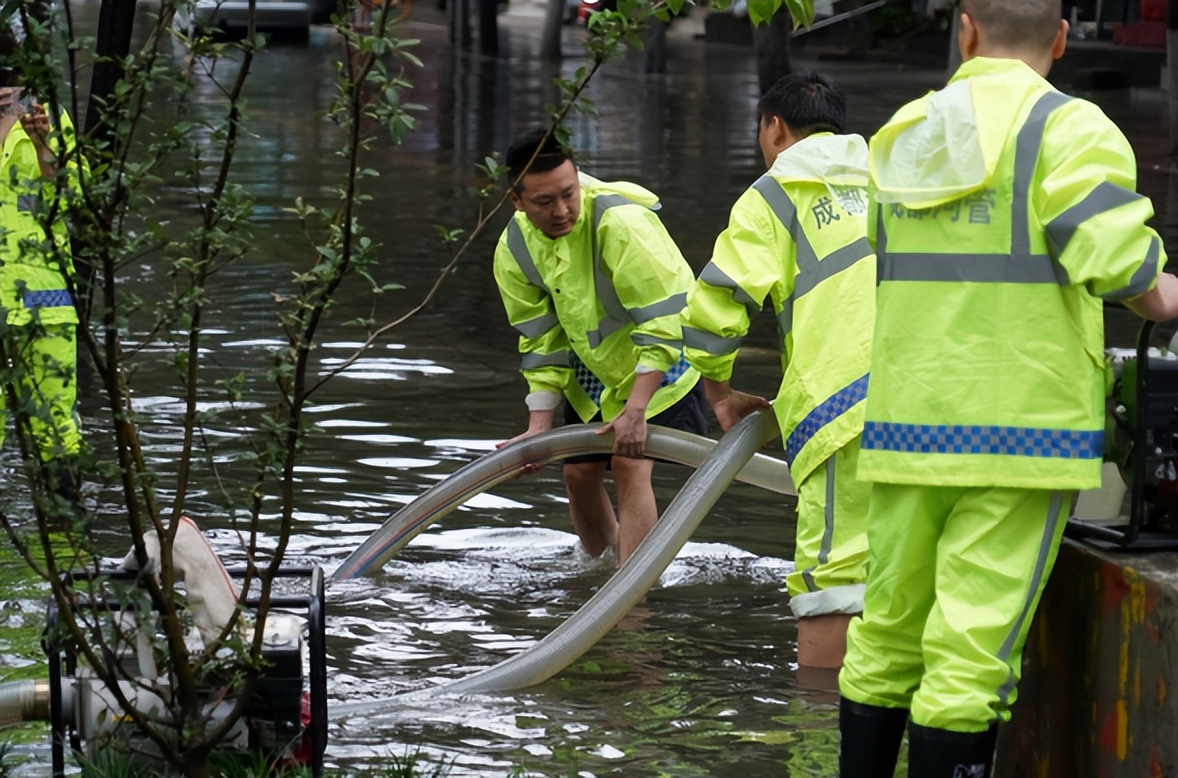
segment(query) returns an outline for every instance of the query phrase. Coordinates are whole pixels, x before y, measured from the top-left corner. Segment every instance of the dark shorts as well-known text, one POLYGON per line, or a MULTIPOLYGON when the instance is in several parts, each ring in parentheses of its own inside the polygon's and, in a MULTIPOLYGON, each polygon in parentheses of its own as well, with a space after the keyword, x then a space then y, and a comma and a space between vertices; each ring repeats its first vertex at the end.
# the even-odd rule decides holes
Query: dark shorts
MULTIPOLYGON (((709 410, 703 389, 703 381, 701 378, 686 395, 673 405, 646 421, 651 424, 700 435, 707 435, 708 429, 709 410)), ((612 458, 612 454, 591 454, 571 457, 564 460, 564 464, 571 464, 597 462, 609 462, 612 458)), ((564 425, 578 424, 582 423, 579 416, 566 400, 564 407, 564 425)), ((587 423, 601 422, 602 418, 600 412, 587 423)))

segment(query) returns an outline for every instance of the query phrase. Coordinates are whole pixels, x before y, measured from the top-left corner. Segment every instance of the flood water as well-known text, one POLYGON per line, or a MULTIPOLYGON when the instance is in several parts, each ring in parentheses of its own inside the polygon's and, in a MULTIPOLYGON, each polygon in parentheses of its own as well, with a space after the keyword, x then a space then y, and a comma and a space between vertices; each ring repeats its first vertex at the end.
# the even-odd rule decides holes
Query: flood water
MULTIPOLYGON (((800 685, 793 662, 795 633, 782 582, 792 556, 793 504, 767 493, 733 485, 640 607, 570 669, 538 687, 507 694, 439 702, 332 723, 328 764, 363 771, 410 752, 457 775, 832 776, 836 750, 834 696, 800 685)), ((317 426, 302 465, 292 562, 318 562, 330 571, 402 504, 526 425, 515 343, 492 280, 490 253, 507 214, 502 212, 425 311, 396 330, 320 393, 311 416, 317 426)), ((371 580, 332 584, 329 590, 328 641, 331 703, 375 699, 465 676, 529 647, 576 610, 610 576, 612 562, 585 558, 570 531, 558 469, 551 467, 480 496, 436 525, 371 580)), ((368 233, 384 247, 376 281, 407 287, 374 299, 359 282, 340 295, 318 351, 322 370, 351 355, 363 332, 343 323, 358 317, 393 320, 424 296, 449 258, 434 225, 469 228, 476 216, 477 161, 506 147, 512 134, 544 121, 556 73, 569 77, 585 61, 573 55, 555 69, 535 60, 537 17, 505 16, 501 59, 451 53, 440 13, 422 7, 402 28, 421 41, 411 100, 428 108, 402 146, 380 139, 365 162, 378 171, 364 215, 368 233)), ((662 217, 694 269, 701 270, 732 203, 763 169, 754 141, 756 81, 751 53, 740 47, 707 45, 683 33, 673 34, 670 75, 644 75, 638 55, 608 66, 589 89, 599 115, 572 119, 573 140, 591 175, 640 182, 663 197, 662 217)), ((223 375, 250 368, 259 403, 271 398, 262 376, 268 351, 280 343, 270 294, 289 287, 291 272, 309 265, 314 252, 285 209, 298 197, 326 205, 340 173, 341 133, 324 118, 341 44, 332 29, 316 28, 306 43, 276 43, 258 57, 248 96, 252 136, 243 145, 237 181, 258 196, 253 253, 215 282, 206 333, 207 360, 223 375)), ((798 61, 830 72, 849 94, 851 129, 869 136, 902 102, 940 84, 938 70, 801 57, 798 61)), ((1141 156, 1142 179, 1171 245, 1173 175, 1165 165, 1164 103, 1152 94, 1122 90, 1091 94, 1129 130, 1141 156)), ((149 454, 164 463, 175 451, 182 406, 165 366, 147 363, 135 381, 149 454)), ((779 372, 772 319, 766 314, 756 325, 735 377, 737 387, 772 396, 779 372)), ((189 494, 189 510, 230 564, 241 559, 238 543, 211 483, 189 494)), ((164 189, 157 216, 183 222, 193 214, 185 191, 164 189)), ((148 298, 166 291, 166 282, 147 261, 126 283, 148 298)), ((666 506, 688 472, 665 464, 656 469, 657 497, 666 506)), ((1129 345, 1134 325, 1114 312, 1109 334, 1114 345, 1129 345)), ((117 545, 117 504, 104 505, 113 546, 117 545)), ((575 55, 580 30, 569 28, 564 49, 575 55)), ((98 399, 85 400, 83 417, 99 417, 98 399)))

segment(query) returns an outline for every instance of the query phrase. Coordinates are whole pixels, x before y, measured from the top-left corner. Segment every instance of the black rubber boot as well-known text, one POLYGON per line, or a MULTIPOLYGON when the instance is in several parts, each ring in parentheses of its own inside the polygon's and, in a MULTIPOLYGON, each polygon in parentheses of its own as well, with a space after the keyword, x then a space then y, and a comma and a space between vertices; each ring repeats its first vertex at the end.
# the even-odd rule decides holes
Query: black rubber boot
POLYGON ((997 724, 984 732, 965 733, 936 729, 909 724, 909 778, 990 778, 997 736, 997 724))
POLYGON ((908 716, 908 709, 888 708, 857 703, 844 697, 840 699, 839 722, 840 733, 839 758, 839 778, 893 778, 898 754, 908 716))

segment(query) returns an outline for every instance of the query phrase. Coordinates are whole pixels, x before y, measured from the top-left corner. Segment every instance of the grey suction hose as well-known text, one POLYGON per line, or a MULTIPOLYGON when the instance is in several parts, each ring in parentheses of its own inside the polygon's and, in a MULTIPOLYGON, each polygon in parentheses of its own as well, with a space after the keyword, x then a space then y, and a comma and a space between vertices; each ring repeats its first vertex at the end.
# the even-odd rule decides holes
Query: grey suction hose
POLYGON ((28 721, 49 721, 49 683, 45 680, 22 680, 0 684, 0 728, 28 721))
POLYGON ((759 411, 747 417, 729 431, 678 493, 654 528, 626 563, 576 613, 527 651, 471 676, 437 688, 421 690, 384 700, 359 702, 333 706, 334 716, 376 713, 383 709, 438 694, 457 695, 487 693, 532 686, 545 681, 571 664, 610 631, 642 598, 677 554, 731 482, 760 447, 779 433, 771 411, 759 411))
MULTIPOLYGON (((540 465, 578 455, 609 452, 613 446, 613 436, 595 434, 602 425, 571 425, 537 435, 479 458, 424 492, 392 516, 341 564, 331 575, 329 581, 354 579, 377 572, 393 556, 430 525, 470 498, 514 477, 524 465, 540 465)), ((713 439, 648 424, 647 453, 652 457, 690 466, 699 466, 717 445, 713 439)), ((780 460, 757 454, 734 476, 738 480, 782 494, 794 494, 787 465, 780 460)))

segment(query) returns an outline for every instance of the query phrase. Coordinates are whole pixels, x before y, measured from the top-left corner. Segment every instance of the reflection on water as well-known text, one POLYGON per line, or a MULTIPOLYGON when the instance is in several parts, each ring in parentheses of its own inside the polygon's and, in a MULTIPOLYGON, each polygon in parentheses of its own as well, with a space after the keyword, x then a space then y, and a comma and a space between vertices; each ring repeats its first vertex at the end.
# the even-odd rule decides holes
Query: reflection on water
MULTIPOLYGON (((799 689, 792 660, 794 631, 781 586, 792 555, 792 502, 739 485, 732 487, 638 609, 571 669, 539 687, 505 695, 442 700, 333 724, 328 759, 337 767, 375 767, 388 755, 418 751, 431 762, 453 764, 452 775, 674 775, 678 776, 831 775, 835 708, 831 694, 799 689)), ((523 428, 526 417, 514 335, 506 324, 490 271, 490 251, 507 214, 502 213, 433 304, 349 366, 321 392, 308 417, 315 427, 298 474, 300 494, 292 550, 297 560, 335 566, 402 504, 523 428)), ((570 533, 559 470, 550 467, 469 501, 420 538, 375 579, 332 584, 328 628, 333 703, 382 698, 460 678, 532 645, 585 602, 610 574, 613 561, 587 559, 570 533)), ((381 138, 365 162, 381 174, 363 213, 369 234, 384 247, 376 282, 404 284, 406 290, 374 296, 356 286, 340 298, 318 353, 319 376, 340 368, 363 334, 340 323, 363 318, 394 319, 421 298, 449 258, 433 226, 470 227, 476 210, 474 163, 506 147, 512 133, 544 120, 555 74, 569 78, 582 61, 569 59, 555 67, 537 63, 530 19, 505 17, 503 59, 450 54, 442 27, 421 8, 404 32, 422 40, 412 100, 430 107, 401 148, 381 138)), ((272 297, 314 251, 284 210, 298 195, 313 203, 330 204, 339 171, 339 130, 321 116, 333 94, 331 64, 340 48, 333 30, 317 28, 305 45, 275 45, 258 57, 248 97, 253 135, 244 141, 238 180, 259 198, 253 251, 238 267, 214 280, 205 336, 206 363, 225 376, 252 369, 250 400, 229 408, 209 395, 201 409, 234 411, 241 423, 207 433, 223 439, 217 461, 227 468, 257 424, 256 412, 274 396, 263 375, 269 352, 285 346, 276 331, 272 297)), ((753 136, 756 80, 747 50, 711 45, 673 34, 671 74, 646 77, 632 59, 609 66, 589 90, 599 115, 571 119, 574 141, 588 171, 602 178, 628 177, 660 193, 663 218, 693 267, 700 270, 736 196, 762 171, 753 136)), ((938 85, 941 73, 860 63, 820 62, 848 90, 852 129, 868 135, 904 101, 938 85)), ((1157 202, 1168 244, 1173 242, 1176 175, 1159 161, 1163 103, 1133 92, 1094 95, 1142 144, 1142 188, 1157 202)), ((183 408, 167 367, 150 361, 165 345, 152 343, 138 372, 136 404, 151 459, 165 465, 176 451, 183 408)), ((734 380, 745 389, 773 395, 779 366, 770 316, 757 321, 734 380)), ((189 508, 230 563, 240 560, 241 544, 216 492, 194 490, 189 508)), ((191 192, 165 188, 155 216, 182 223, 193 218, 191 192)), ((665 506, 687 475, 679 467, 658 467, 656 492, 665 506)), ((155 269, 146 261, 129 284, 146 299, 165 291, 155 269)), ((113 554, 123 547, 118 505, 102 506, 113 554)), ((1135 328, 1129 316, 1110 313, 1110 338, 1126 346, 1135 328)), ((12 644, 0 643, 6 667, 26 661, 12 644)), ((87 398, 83 413, 95 417, 98 399, 87 398)), ((199 99, 220 99, 208 86, 199 99)))

